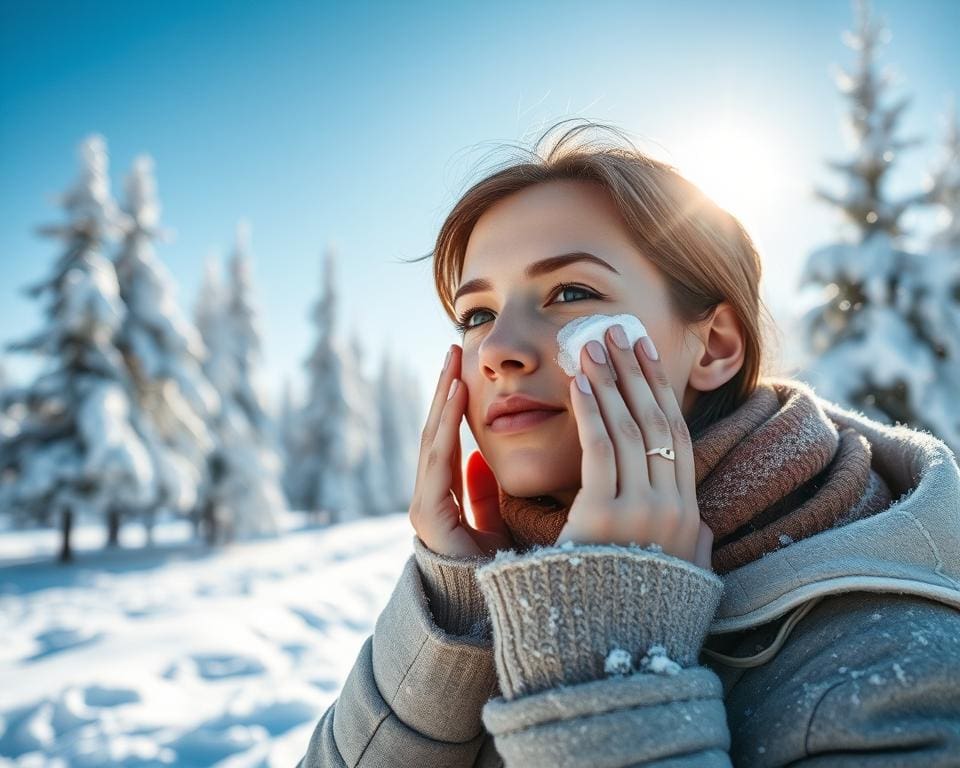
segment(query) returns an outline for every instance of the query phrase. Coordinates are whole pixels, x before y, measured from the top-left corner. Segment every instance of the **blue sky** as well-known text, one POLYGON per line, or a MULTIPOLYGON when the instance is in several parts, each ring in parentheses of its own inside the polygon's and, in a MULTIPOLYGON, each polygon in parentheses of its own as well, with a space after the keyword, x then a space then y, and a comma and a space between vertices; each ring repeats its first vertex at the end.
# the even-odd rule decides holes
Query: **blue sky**
MULTIPOLYGON (((557 119, 579 117, 613 123, 646 149, 674 162, 743 220, 761 248, 765 264, 764 295, 775 316, 787 318, 803 256, 837 236, 837 215, 811 196, 813 185, 840 189, 824 160, 846 156, 840 121, 846 107, 832 80, 833 66, 852 67, 856 57, 840 36, 854 25, 852 5, 841 0, 794 2, 507 2, 463 3, 177 2, 3 2, 0 26, 0 343, 22 338, 41 326, 40 306, 22 295, 22 287, 45 275, 57 254, 57 244, 33 235, 34 226, 60 219, 51 199, 76 177, 76 143, 95 130, 108 139, 114 194, 138 152, 154 156, 164 223, 176 236, 157 250, 177 280, 179 301, 190 316, 206 257, 227 252, 239 218, 250 221, 256 304, 264 340, 263 382, 274 398, 287 377, 299 391, 312 336, 307 315, 321 285, 321 254, 328 244, 337 248, 341 330, 361 337, 371 367, 384 345, 414 368, 428 397, 448 344, 459 340, 435 298, 429 262, 399 263, 430 251, 444 216, 498 143, 528 142, 557 119), (741 174, 726 173, 734 162, 747 165, 741 174)), ((935 156, 949 97, 960 93, 960 4, 951 0, 875 1, 893 33, 879 60, 901 78, 893 94, 913 94, 901 134, 926 138, 925 145, 908 153, 891 178, 890 193, 916 191, 935 156)), ((22 355, 4 354, 4 364, 14 379, 30 375, 37 364, 22 355)), ((920 237, 933 218, 921 211, 913 221, 920 237)))

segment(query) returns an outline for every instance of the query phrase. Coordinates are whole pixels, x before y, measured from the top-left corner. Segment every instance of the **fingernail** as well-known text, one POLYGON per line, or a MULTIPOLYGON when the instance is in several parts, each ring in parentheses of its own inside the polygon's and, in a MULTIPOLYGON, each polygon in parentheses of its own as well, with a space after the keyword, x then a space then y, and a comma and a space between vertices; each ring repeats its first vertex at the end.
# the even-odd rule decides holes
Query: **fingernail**
POLYGON ((450 360, 452 352, 452 347, 448 347, 448 350, 444 361, 442 370, 445 371, 450 360))
POLYGON ((592 394, 592 389, 589 380, 583 373, 576 373, 575 378, 578 388, 585 394, 592 394))
POLYGON ((447 400, 452 398, 456 390, 460 380, 455 378, 451 383, 447 398, 447 400))
POLYGON ((648 336, 643 336, 640 340, 641 345, 648 358, 652 360, 658 360, 658 353, 652 339, 648 336))
POLYGON ((592 340, 586 344, 589 355, 594 362, 598 364, 604 364, 606 361, 606 356, 603 345, 595 340, 592 340))
POLYGON ((622 350, 630 350, 630 344, 624 329, 621 325, 617 324, 611 327, 611 335, 616 345, 622 350))

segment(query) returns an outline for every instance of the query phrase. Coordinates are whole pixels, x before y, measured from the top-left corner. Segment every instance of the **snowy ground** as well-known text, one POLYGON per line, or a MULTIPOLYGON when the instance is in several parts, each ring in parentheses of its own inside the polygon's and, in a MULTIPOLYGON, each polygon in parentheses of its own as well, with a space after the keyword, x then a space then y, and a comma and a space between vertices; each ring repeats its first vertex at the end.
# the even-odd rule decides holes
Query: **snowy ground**
POLYGON ((50 562, 58 544, 53 532, 3 532, 0 541, 0 766, 293 766, 303 754, 316 721, 334 699, 395 584, 411 548, 412 529, 405 513, 326 528, 304 528, 293 514, 287 518, 288 532, 278 540, 236 544, 211 554, 187 540, 188 528, 173 523, 160 527, 152 550, 129 547, 141 534, 130 526, 118 551, 102 553, 103 527, 77 529, 78 562, 65 567, 50 562))

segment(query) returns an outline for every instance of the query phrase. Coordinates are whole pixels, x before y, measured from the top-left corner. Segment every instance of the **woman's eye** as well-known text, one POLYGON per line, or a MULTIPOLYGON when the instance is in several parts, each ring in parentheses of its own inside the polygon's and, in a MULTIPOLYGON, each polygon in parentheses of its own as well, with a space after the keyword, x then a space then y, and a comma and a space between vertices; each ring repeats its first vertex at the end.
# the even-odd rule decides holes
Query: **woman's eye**
MULTIPOLYGON (((568 291, 578 292, 589 294, 591 298, 597 296, 593 292, 587 289, 573 285, 568 286, 564 286, 559 292, 558 290, 557 296, 561 295, 568 291)), ((569 302, 560 302, 563 303, 571 303, 569 302)))
MULTIPOLYGON (((490 314, 489 310, 479 308, 466 311, 459 319, 459 321, 455 324, 459 332, 463 333, 467 330, 478 327, 483 324, 482 322, 474 323, 471 322, 476 315, 485 313, 490 314)), ((570 292, 586 294, 586 299, 592 299, 603 298, 592 290, 580 286, 569 284, 565 284, 556 287, 551 295, 555 297, 558 297, 570 292)), ((571 303, 575 300, 561 301, 556 303, 571 303)))

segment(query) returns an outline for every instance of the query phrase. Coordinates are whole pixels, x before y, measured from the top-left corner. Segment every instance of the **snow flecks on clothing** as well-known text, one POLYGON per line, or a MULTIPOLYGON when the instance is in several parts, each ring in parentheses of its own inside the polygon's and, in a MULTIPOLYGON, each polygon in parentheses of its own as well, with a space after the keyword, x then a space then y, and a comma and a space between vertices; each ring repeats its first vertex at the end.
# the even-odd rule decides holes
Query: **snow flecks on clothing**
POLYGON ((656 644, 650 646, 649 651, 641 658, 637 667, 633 666, 631 653, 617 646, 612 647, 605 660, 604 669, 606 675, 626 675, 635 671, 638 672, 665 675, 676 675, 681 671, 682 667, 667 655, 666 648, 662 645, 656 644))
POLYGON ((548 626, 547 624, 548 631, 552 634, 556 634, 558 629, 557 623, 559 618, 559 610, 555 607, 551 607, 549 611, 548 626))
POLYGON ((789 535, 785 534, 780 534, 778 538, 780 544, 783 548, 795 542, 789 535))
POLYGON ((609 676, 614 675, 627 675, 634 671, 630 652, 621 648, 614 646, 610 651, 605 659, 604 670, 605 674, 609 676))
POLYGON ((680 665, 668 657, 664 646, 660 645, 652 645, 645 656, 640 661, 640 670, 651 672, 656 674, 675 675, 681 671, 680 665))
POLYGON ((893 663, 892 667, 896 675, 899 682, 903 684, 907 684, 908 682, 903 669, 898 663, 893 663))
MULTIPOLYGON (((773 477, 780 475, 802 456, 807 455, 812 446, 822 443, 824 426, 818 419, 801 419, 795 430, 784 437, 774 450, 757 452, 755 470, 750 472, 722 472, 719 467, 712 472, 710 481, 706 482, 702 490, 703 498, 699 496, 701 489, 697 489, 701 507, 710 507, 735 505, 741 500, 758 492, 773 477)), ((725 461, 735 460, 735 450, 725 461)), ((838 434, 833 428, 834 438, 838 434)))

